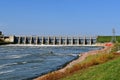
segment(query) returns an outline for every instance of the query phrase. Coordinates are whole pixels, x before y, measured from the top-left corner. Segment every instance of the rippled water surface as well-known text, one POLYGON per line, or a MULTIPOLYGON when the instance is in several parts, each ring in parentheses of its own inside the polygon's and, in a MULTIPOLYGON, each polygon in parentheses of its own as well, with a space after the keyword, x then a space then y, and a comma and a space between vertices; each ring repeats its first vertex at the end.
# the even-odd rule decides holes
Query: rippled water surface
POLYGON ((19 46, 0 46, 0 80, 26 80, 43 74, 51 71, 54 70, 61 68, 65 63, 69 62, 77 57, 79 53, 86 52, 92 50, 100 49, 102 47, 41 47, 19 46))

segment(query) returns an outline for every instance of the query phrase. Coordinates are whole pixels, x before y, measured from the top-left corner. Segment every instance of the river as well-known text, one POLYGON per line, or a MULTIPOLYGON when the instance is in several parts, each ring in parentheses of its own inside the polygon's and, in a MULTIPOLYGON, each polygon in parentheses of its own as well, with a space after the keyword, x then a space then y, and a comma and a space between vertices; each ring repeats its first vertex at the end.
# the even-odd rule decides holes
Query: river
POLYGON ((92 50, 97 50, 103 48, 101 47, 76 47, 78 46, 70 47, 57 47, 53 46, 51 47, 29 46, 0 46, 0 80, 29 80, 35 77, 42 75, 51 71, 56 70, 61 68, 67 63, 77 58, 78 56, 78 54, 92 50))

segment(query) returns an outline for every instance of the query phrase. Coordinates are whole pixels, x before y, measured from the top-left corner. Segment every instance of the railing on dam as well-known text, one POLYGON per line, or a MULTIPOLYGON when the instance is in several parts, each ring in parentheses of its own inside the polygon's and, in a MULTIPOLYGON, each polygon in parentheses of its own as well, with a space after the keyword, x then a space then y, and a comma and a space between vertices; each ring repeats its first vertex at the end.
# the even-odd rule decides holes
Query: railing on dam
POLYGON ((84 37, 86 36, 82 37, 63 37, 59 36, 61 37, 53 36, 44 36, 46 37, 38 36, 21 36, 17 37, 14 37, 14 44, 27 44, 42 45, 92 45, 96 43, 96 37, 84 37))

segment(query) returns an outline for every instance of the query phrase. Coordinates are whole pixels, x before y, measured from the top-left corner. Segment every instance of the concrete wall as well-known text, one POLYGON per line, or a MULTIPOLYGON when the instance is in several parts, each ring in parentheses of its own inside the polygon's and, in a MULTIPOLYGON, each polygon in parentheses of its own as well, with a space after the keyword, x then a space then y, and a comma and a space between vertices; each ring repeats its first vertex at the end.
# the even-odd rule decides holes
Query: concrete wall
POLYGON ((0 38, 3 42, 10 43, 14 43, 14 36, 4 36, 0 37, 0 38))
POLYGON ((13 42, 14 40, 14 44, 29 44, 44 45, 92 45, 96 43, 96 37, 84 37, 86 36, 80 37, 68 37, 54 36, 39 36, 41 37, 35 36, 26 36, 12 37, 11 35, 10 39, 12 40, 9 40, 13 42))

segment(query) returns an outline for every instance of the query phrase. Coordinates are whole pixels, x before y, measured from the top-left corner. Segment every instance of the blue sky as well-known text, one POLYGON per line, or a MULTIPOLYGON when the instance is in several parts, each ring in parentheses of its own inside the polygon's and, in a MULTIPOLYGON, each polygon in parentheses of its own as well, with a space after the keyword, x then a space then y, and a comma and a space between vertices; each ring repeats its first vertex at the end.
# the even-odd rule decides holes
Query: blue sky
POLYGON ((118 35, 120 35, 120 0, 0 0, 0 30, 4 32, 4 34, 9 35, 112 35, 112 28, 115 28, 117 36, 118 35))

